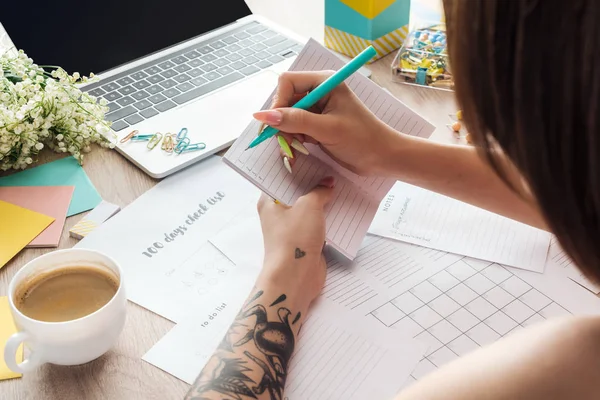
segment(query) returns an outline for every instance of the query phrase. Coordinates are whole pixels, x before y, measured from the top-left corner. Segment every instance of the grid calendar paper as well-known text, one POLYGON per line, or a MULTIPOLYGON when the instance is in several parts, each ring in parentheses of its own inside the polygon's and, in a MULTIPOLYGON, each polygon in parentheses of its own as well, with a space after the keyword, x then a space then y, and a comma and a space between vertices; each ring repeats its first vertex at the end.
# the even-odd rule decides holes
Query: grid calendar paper
MULTIPOLYGON (((367 235, 355 259, 351 261, 333 251, 326 249, 327 277, 320 298, 344 308, 363 318, 370 318, 394 330, 399 337, 408 336, 427 344, 426 354, 412 373, 406 384, 413 382, 450 361, 522 328, 549 318, 566 314, 600 315, 600 300, 567 277, 562 264, 550 260, 564 260, 564 254, 551 252, 544 274, 457 255, 377 236, 367 235)), ((252 264, 262 263, 262 253, 258 252, 246 259, 245 254, 238 254, 239 243, 251 236, 256 243, 262 241, 258 218, 243 224, 229 226, 210 241, 235 264, 250 260, 252 264)))
MULTIPOLYGON (((394 184, 394 180, 374 177, 361 177, 343 168, 315 146, 308 145, 311 152, 310 156, 299 155, 292 175, 288 174, 282 163, 276 139, 272 139, 252 149, 246 150, 249 144, 256 136, 260 127, 258 121, 253 121, 223 157, 225 162, 270 196, 285 204, 293 204, 295 200, 309 191, 325 176, 334 176, 337 182, 334 199, 326 208, 327 222, 327 242, 350 259, 354 258, 381 201, 394 184)), ((398 130, 410 135, 425 137, 429 137, 434 130, 433 126, 367 78, 359 74, 355 74, 347 80, 347 84, 372 112, 385 123, 398 130)), ((338 69, 344 64, 339 58, 313 40, 310 40, 291 67, 294 71, 338 69)), ((269 98, 263 108, 267 108, 272 102, 269 98)))
POLYGON ((455 359, 521 329, 550 318, 571 314, 600 315, 600 302, 596 297, 565 277, 560 266, 550 265, 544 274, 540 274, 464 257, 439 270, 439 266, 431 268, 432 274, 402 293, 374 309, 370 315, 384 325, 427 343, 428 350, 407 381, 406 386, 455 359))

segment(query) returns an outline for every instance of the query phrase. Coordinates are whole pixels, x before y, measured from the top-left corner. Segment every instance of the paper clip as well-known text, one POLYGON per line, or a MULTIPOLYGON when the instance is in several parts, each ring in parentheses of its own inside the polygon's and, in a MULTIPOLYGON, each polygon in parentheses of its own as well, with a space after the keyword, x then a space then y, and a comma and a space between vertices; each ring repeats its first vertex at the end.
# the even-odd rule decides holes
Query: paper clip
POLYGON ((177 153, 178 154, 184 153, 185 152, 189 152, 202 150, 206 148, 206 147, 205 143, 201 142, 199 143, 191 144, 187 146, 182 150, 177 153))
POLYGON ((181 154, 190 144, 190 139, 187 137, 182 137, 184 138, 178 140, 175 146, 174 152, 178 154, 181 154))
POLYGON ((137 142, 143 141, 147 141, 151 140, 154 135, 155 134, 143 134, 141 135, 135 135, 129 140, 134 141, 139 141, 137 142))
POLYGON ((172 153, 174 148, 174 139, 175 135, 171 133, 166 133, 161 146, 161 149, 167 152, 168 153, 172 153))
MULTIPOLYGON (((177 135, 176 138, 177 143, 178 143, 185 138, 186 138, 188 133, 188 129, 184 127, 184 128, 181 129, 177 135)), ((189 145, 189 142, 188 143, 189 145)))
POLYGON ((130 140, 136 135, 140 132, 138 130, 134 130, 120 140, 120 143, 124 143, 130 140))
POLYGON ((161 141, 163 136, 161 133, 158 132, 153 135, 151 135, 151 137, 147 145, 147 147, 149 150, 153 150, 160 142, 161 141))

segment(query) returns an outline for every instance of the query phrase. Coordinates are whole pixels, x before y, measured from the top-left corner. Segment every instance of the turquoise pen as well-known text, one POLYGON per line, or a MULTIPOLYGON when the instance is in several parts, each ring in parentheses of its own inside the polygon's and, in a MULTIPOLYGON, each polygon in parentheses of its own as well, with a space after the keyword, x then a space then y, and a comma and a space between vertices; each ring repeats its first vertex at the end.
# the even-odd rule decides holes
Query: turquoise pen
MULTIPOLYGON (((373 46, 369 46, 348 63, 296 103, 291 107, 306 110, 315 104, 340 84, 361 68, 377 54, 376 50, 373 46)), ((248 149, 252 148, 277 134, 279 130, 269 126, 249 144, 248 149)))

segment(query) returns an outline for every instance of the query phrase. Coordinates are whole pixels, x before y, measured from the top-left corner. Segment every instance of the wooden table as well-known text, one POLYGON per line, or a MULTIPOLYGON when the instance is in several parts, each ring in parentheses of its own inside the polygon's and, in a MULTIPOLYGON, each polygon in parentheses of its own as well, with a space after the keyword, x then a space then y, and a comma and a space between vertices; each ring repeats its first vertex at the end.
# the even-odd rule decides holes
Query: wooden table
MULTIPOLYGON (((18 379, 0 381, 0 400, 48 399, 53 400, 102 400, 106 399, 147 400, 182 399, 188 389, 188 385, 142 360, 141 356, 173 327, 173 323, 133 303, 129 303, 126 326, 115 347, 101 358, 83 366, 69 367, 46 365, 18 379)), ((96 147, 86 158, 84 169, 104 199, 124 207, 159 182, 146 175, 118 153, 96 147)), ((394 55, 389 55, 370 66, 374 81, 391 92, 438 127, 431 139, 451 143, 458 142, 445 126, 451 121, 447 115, 456 111, 452 93, 448 92, 399 84, 392 82, 390 67, 394 55)), ((52 249, 26 249, 19 254, 0 271, 0 296, 7 295, 8 282, 24 264, 52 249)), ((69 236, 68 230, 86 214, 80 214, 67 219, 59 248, 71 248, 77 241, 69 236)), ((61 157, 44 151, 41 162, 51 161, 61 157)))

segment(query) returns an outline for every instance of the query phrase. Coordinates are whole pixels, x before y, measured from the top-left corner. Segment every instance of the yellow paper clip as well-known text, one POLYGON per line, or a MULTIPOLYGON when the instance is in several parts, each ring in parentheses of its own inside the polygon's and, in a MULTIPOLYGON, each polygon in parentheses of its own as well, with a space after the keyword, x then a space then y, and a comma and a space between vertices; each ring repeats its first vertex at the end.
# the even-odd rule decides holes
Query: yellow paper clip
POLYGON ((149 150, 153 150, 160 142, 161 141, 163 136, 161 133, 157 132, 151 137, 147 145, 147 147, 149 150))
POLYGON ((139 133, 139 131, 138 130, 134 130, 119 141, 121 142, 119 143, 124 143, 128 141, 133 137, 139 133))
POLYGON ((161 147, 161 149, 167 152, 168 153, 172 153, 174 148, 174 139, 173 139, 175 135, 171 133, 167 133, 164 137, 161 147))
POLYGON ((188 147, 190 143, 190 139, 187 137, 183 137, 182 139, 178 140, 175 146, 174 152, 178 154, 180 154, 188 147))

